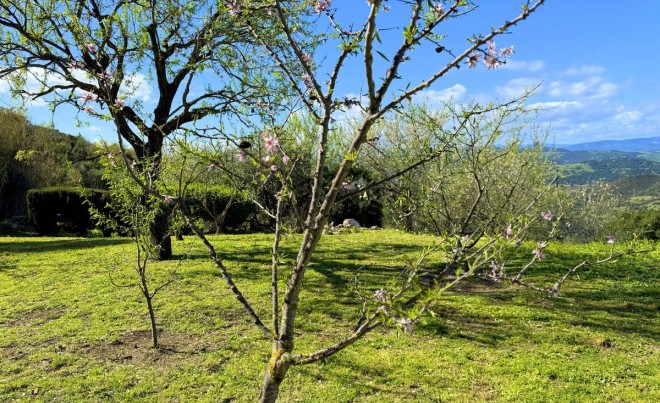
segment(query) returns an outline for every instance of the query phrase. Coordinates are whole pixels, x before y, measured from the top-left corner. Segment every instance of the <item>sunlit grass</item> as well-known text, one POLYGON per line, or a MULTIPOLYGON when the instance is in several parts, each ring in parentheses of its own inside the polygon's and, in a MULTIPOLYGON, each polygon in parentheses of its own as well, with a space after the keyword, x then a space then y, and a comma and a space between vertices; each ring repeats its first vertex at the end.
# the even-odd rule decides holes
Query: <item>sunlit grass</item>
MULTIPOLYGON (((128 239, 39 238, 4 238, 0 241, 0 401, 27 399, 33 390, 44 401, 142 400, 147 401, 254 401, 271 348, 244 313, 212 265, 200 243, 191 238, 174 244, 179 261, 149 263, 155 282, 166 280, 177 267, 178 279, 155 298, 162 350, 150 349, 147 311, 136 287, 116 287, 133 283, 134 247, 128 239)), ((563 286, 564 297, 556 299, 514 287, 490 288, 476 281, 446 296, 434 307, 439 317, 417 327, 413 334, 400 334, 396 329, 380 329, 323 363, 291 369, 283 385, 282 401, 520 401, 660 401, 660 279, 658 251, 584 269, 563 286)), ((361 308, 351 289, 355 275, 371 286, 396 275, 409 259, 417 258, 422 248, 436 239, 394 231, 365 232, 325 237, 308 272, 301 301, 297 352, 309 352, 350 333, 361 308)), ((240 287, 266 322, 270 314, 270 235, 211 236, 240 287)), ((546 259, 532 274, 535 281, 548 284, 572 264, 606 254, 607 245, 549 245, 546 259)), ((295 259, 297 235, 284 238, 282 262, 286 273, 295 259)))

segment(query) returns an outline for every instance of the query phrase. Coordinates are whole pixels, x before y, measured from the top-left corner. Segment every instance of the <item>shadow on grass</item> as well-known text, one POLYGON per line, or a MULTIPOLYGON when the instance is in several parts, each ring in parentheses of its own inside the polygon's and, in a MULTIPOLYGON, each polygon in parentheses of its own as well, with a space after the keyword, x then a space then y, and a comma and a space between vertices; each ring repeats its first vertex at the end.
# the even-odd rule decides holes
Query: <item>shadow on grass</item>
POLYGON ((126 238, 85 238, 73 239, 55 240, 58 238, 39 238, 41 241, 21 241, 17 242, 13 241, 8 242, 0 241, 0 247, 3 252, 18 253, 33 253, 58 251, 93 248, 118 245, 131 243, 132 241, 126 238))
MULTIPOLYGON (((642 254, 599 266, 585 267, 569 278, 563 288, 565 295, 559 298, 552 298, 520 287, 478 283, 476 279, 467 281, 447 296, 462 298, 483 298, 489 308, 482 312, 451 306, 440 300, 438 309, 443 320, 431 320, 422 328, 427 332, 453 338, 467 339, 487 345, 494 345, 530 332, 530 322, 545 325, 551 322, 567 328, 575 326, 620 334, 623 339, 627 333, 660 341, 660 329, 655 325, 660 315, 660 304, 657 300, 658 287, 634 288, 630 284, 643 278, 650 284, 659 284, 657 270, 637 259, 645 259, 642 254), (593 280, 610 289, 580 289, 579 284, 594 285, 593 280), (528 310, 521 318, 521 308, 528 310)), ((311 294, 305 304, 314 304, 313 310, 323 317, 336 317, 338 308, 344 314, 348 313, 344 308, 355 307, 359 304, 352 292, 352 283, 356 273, 367 286, 379 286, 399 277, 407 257, 421 249, 415 245, 385 242, 378 244, 378 249, 374 250, 373 244, 342 244, 340 238, 320 245, 308 269, 316 275, 308 275, 304 283, 311 294), (391 262, 390 266, 359 263, 363 261, 371 261, 375 253, 386 263, 391 262), (326 287, 332 288, 332 304, 327 300, 326 287)), ((593 261, 608 255, 609 249, 605 247, 600 250, 583 253, 559 249, 530 270, 529 280, 540 286, 550 286, 560 277, 586 258, 593 261)), ((227 250, 225 259, 233 265, 232 276, 238 279, 255 279, 269 277, 270 256, 265 243, 252 248, 232 248, 227 250)), ((285 279, 297 251, 293 246, 282 249, 288 261, 280 277, 285 279)), ((511 270, 528 262, 529 251, 523 250, 509 261, 511 270)), ((205 254, 195 254, 194 259, 209 259, 205 254)), ((429 267, 438 262, 430 261, 429 267)))
POLYGON ((568 328, 581 327, 593 330, 619 333, 621 339, 626 339, 631 334, 660 342, 660 329, 657 325, 660 314, 660 304, 657 300, 658 288, 607 291, 601 290, 568 290, 565 296, 554 298, 516 287, 509 287, 498 290, 483 288, 468 287, 464 290, 457 290, 451 295, 455 298, 487 298, 486 305, 492 308, 482 312, 468 311, 439 301, 440 306, 435 310, 441 320, 432 320, 423 326, 424 331, 452 338, 463 338, 493 346, 511 337, 523 335, 530 330, 530 323, 551 323, 568 328), (524 318, 519 317, 520 308, 527 310, 524 318))

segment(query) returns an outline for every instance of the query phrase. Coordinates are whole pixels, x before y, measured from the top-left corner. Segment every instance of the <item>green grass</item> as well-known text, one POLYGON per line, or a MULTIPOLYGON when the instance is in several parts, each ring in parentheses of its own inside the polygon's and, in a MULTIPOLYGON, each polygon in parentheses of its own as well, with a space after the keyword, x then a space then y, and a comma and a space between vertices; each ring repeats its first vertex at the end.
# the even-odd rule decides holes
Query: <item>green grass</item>
MULTIPOLYGON (((198 242, 191 238, 174 244, 176 255, 186 258, 178 269, 179 280, 162 291, 155 299, 162 350, 151 349, 147 313, 136 287, 117 287, 110 283, 109 273, 118 285, 131 284, 134 246, 126 239, 1 237, 0 242, 0 401, 27 400, 37 387, 36 400, 61 402, 113 400, 120 401, 255 401, 270 347, 234 300, 198 242)), ((515 287, 488 288, 476 280, 445 296, 435 307, 440 317, 418 326, 413 334, 402 334, 393 329, 379 329, 323 363, 293 368, 282 386, 281 401, 452 402, 499 401, 505 402, 660 401, 660 277, 658 272, 660 252, 623 258, 606 266, 585 268, 565 284, 563 298, 555 299, 515 287)), ((396 275, 407 260, 417 257, 422 247, 433 242, 434 238, 393 231, 365 232, 325 237, 309 270, 301 300, 297 352, 310 352, 349 333, 361 307, 351 291, 354 274, 371 287, 396 275)), ((240 287, 264 320, 269 317, 270 235, 234 235, 211 237, 240 287)), ((535 282, 548 282, 584 257, 593 258, 606 254, 606 245, 551 245, 547 248, 547 260, 533 272, 535 282)), ((287 236, 283 246, 285 271, 295 258, 297 236, 287 236)), ((150 263, 149 270, 162 279, 177 267, 177 262, 150 263)))

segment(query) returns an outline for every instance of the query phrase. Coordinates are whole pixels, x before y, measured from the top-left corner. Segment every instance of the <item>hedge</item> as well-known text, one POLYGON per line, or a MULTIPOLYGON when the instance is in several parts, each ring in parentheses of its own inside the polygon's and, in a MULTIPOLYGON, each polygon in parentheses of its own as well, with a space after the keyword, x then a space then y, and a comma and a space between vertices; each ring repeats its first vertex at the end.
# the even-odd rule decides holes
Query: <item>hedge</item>
POLYGON ((88 201, 97 208, 103 210, 109 196, 107 191, 96 189, 86 189, 74 187, 54 187, 50 188, 30 189, 27 194, 28 215, 33 224, 40 235, 53 236, 62 230, 84 236, 88 230, 94 228, 94 223, 90 215, 88 201))
POLYGON ((221 223, 221 228, 216 228, 216 233, 227 229, 237 230, 243 227, 247 222, 257 211, 256 206, 242 193, 228 187, 222 186, 217 186, 207 187, 197 186, 188 190, 186 198, 186 203, 192 211, 194 217, 204 220, 211 226, 221 223), (219 218, 231 200, 231 203, 222 223, 219 222, 219 218))

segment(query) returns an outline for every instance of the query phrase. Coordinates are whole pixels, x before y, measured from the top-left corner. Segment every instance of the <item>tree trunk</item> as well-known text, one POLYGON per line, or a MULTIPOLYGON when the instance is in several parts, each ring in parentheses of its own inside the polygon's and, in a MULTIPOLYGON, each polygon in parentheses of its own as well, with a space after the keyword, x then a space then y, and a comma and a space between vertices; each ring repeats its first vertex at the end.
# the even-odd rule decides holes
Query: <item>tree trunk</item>
MULTIPOLYGON (((156 258, 159 260, 167 260, 172 258, 172 244, 171 237, 169 233, 169 216, 171 213, 171 208, 166 207, 158 210, 153 222, 149 224, 150 240, 152 245, 156 247, 157 251, 156 258)), ((162 151, 164 136, 158 132, 151 132, 147 134, 148 140, 145 146, 146 150, 145 157, 152 160, 151 175, 154 182, 159 179, 159 171, 161 163, 162 151)))
POLYGON ((286 358, 285 350, 276 342, 273 352, 265 373, 260 393, 259 400, 260 403, 272 403, 276 402, 278 397, 281 383, 284 379, 290 365, 290 363, 286 358))
POLYGON ((155 315, 152 303, 152 298, 148 294, 144 296, 146 296, 150 320, 152 336, 152 344, 153 348, 159 348, 157 330, 155 315))
POLYGON ((157 253, 156 258, 159 260, 167 260, 172 258, 172 246, 171 237, 169 233, 169 225, 167 212, 161 211, 156 214, 153 222, 149 224, 150 236, 150 240, 153 246, 157 247, 157 253))

